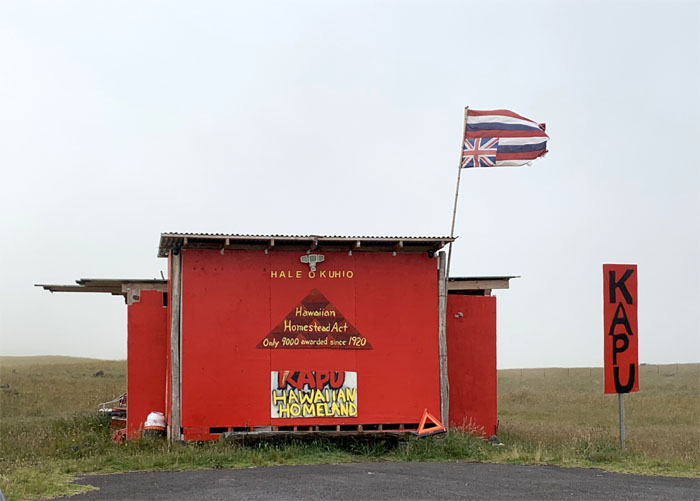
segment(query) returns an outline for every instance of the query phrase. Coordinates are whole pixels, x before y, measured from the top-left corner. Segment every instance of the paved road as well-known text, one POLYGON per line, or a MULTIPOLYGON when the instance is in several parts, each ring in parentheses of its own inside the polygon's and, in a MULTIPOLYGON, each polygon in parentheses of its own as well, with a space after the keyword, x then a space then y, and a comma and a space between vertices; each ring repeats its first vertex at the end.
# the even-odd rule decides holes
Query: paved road
POLYGON ((504 465, 462 462, 452 463, 393 463, 360 463, 336 465, 284 466, 245 469, 168 472, 142 472, 82 477, 78 482, 94 485, 101 490, 74 496, 70 500, 125 499, 176 500, 263 499, 493 499, 515 500, 538 499, 598 499, 605 500, 642 499, 677 500, 700 499, 700 479, 685 479, 617 474, 597 470, 536 466, 504 465))

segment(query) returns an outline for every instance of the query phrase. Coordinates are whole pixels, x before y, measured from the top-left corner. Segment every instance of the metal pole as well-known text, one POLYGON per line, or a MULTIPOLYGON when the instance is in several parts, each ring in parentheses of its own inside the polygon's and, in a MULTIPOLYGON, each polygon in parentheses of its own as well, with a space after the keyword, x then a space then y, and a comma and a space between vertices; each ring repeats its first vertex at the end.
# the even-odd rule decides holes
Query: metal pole
POLYGON ((619 414, 619 436, 621 449, 625 451, 625 438, 624 405, 624 396, 623 392, 618 394, 619 414))
MULTIPOLYGON (((455 195, 452 219, 450 237, 454 239, 454 230, 456 218, 457 207, 462 167, 462 159, 464 144, 464 140, 466 133, 468 106, 465 107, 463 131, 460 147, 460 152, 458 166, 458 174, 455 195)), ((448 250, 448 254, 446 270, 446 288, 449 278, 449 274, 452 252, 452 246, 453 242, 450 242, 448 250)))

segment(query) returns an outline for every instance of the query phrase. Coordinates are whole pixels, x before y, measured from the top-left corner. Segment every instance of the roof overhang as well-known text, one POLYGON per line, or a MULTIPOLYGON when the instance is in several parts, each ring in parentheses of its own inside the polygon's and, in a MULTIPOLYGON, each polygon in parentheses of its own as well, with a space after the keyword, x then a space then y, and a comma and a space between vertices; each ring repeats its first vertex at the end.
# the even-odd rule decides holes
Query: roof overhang
POLYGON ((139 300, 139 292, 143 290, 155 290, 164 292, 167 291, 167 279, 100 279, 82 278, 75 281, 77 285, 67 284, 35 284, 36 287, 40 287, 51 292, 71 292, 106 293, 123 296, 128 304, 139 300))
POLYGON ((485 276, 483 277, 450 277, 448 280, 448 294, 479 295, 491 295, 492 290, 497 289, 509 289, 509 281, 520 276, 485 276))
POLYGON ((369 236, 269 235, 208 234, 196 233, 162 233, 160 239, 158 257, 167 257, 172 249, 206 249, 229 250, 259 250, 328 251, 389 252, 406 253, 435 252, 456 239, 452 237, 383 237, 369 236))

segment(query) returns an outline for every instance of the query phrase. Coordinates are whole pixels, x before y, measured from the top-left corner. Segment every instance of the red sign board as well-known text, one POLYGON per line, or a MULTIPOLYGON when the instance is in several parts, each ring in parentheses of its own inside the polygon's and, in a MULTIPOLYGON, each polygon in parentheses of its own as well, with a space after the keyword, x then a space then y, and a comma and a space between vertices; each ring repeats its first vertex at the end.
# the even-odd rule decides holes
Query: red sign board
POLYGON ((604 321, 604 354, 605 394, 637 392, 639 375, 638 366, 637 296, 637 265, 603 264, 604 321))

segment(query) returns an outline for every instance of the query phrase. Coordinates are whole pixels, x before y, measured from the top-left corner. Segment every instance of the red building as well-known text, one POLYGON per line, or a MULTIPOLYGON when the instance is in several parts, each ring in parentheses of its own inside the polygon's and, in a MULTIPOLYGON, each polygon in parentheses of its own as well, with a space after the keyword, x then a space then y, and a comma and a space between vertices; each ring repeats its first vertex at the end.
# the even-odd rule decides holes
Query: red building
POLYGON ((169 259, 169 280, 115 280, 81 279, 73 286, 42 285, 50 291, 106 292, 125 296, 128 307, 128 390, 127 433, 130 438, 138 437, 149 412, 161 411, 166 415, 171 439, 208 440, 229 432, 280 431, 373 431, 417 428, 425 409, 451 427, 480 427, 487 436, 496 432, 496 300, 490 290, 508 287, 509 277, 446 278, 444 252, 440 250, 452 240, 448 237, 356 237, 227 235, 162 233, 158 256, 169 259))

